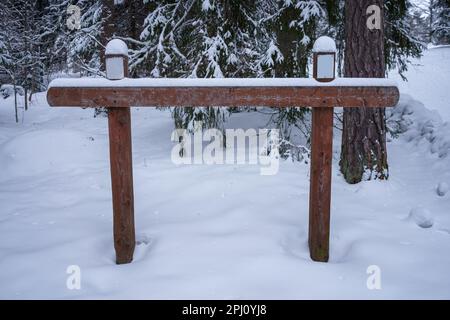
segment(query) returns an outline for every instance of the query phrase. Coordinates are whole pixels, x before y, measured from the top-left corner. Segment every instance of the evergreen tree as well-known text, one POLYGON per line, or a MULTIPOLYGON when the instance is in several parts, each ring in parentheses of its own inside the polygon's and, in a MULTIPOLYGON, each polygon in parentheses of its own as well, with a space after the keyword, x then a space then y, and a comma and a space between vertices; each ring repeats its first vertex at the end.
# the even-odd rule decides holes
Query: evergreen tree
POLYGON ((68 31, 68 62, 71 67, 79 69, 86 75, 104 75, 101 70, 101 56, 104 51, 104 45, 101 41, 102 30, 102 20, 104 17, 102 14, 102 0, 80 0, 75 3, 81 9, 81 28, 78 30, 72 30, 68 31))
POLYGON ((72 1, 68 0, 49 0, 44 7, 41 25, 41 30, 39 36, 42 48, 42 52, 45 56, 45 67, 47 75, 63 71, 63 70, 67 72, 67 55, 69 43, 69 31, 66 26, 67 14, 66 15, 67 8, 72 1))
POLYGON ((431 38, 433 43, 438 44, 450 44, 450 0, 433 0, 431 4, 431 10, 434 12, 431 18, 431 38))
MULTIPOLYGON (((387 179, 389 175, 388 170, 386 143, 386 126, 384 108, 344 108, 341 157, 340 162, 340 168, 346 181, 350 183, 357 183, 362 180, 387 179)), ((345 17, 346 43, 352 44, 345 47, 344 77, 365 78, 383 78, 385 74, 384 43, 384 28, 370 30, 366 23, 367 19, 366 10, 371 5, 377 5, 382 12, 379 18, 383 19, 384 0, 346 0, 345 7, 345 17)))
POLYGON ((404 73, 407 71, 410 57, 414 57, 417 58, 421 56, 421 52, 425 48, 425 44, 414 38, 409 21, 411 4, 409 0, 387 0, 384 2, 385 12, 385 23, 384 30, 385 34, 384 47, 385 52, 384 52, 386 71, 396 69, 405 81, 404 73))
POLYGON ((18 116, 18 105, 16 87, 18 85, 19 69, 18 67, 20 46, 19 45, 20 41, 19 26, 19 21, 12 20, 15 14, 15 9, 10 2, 4 1, 6 2, 0 2, 0 70, 8 75, 8 79, 12 82, 13 86, 15 103, 15 117, 16 123, 19 121, 18 116))
MULTIPOLYGON (((18 0, 14 1, 10 0, 6 0, 2 2, 0 9, 2 16, 2 29, 0 32, 0 41, 4 53, 0 53, 1 67, 9 76, 15 88, 18 84, 24 88, 24 108, 28 109, 28 101, 29 91, 39 91, 45 89, 42 80, 43 72, 42 68, 43 57, 40 52, 39 31, 39 24, 41 11, 39 6, 40 2, 36 0, 32 1, 18 0)), ((17 96, 15 93, 16 117, 16 121, 18 120, 17 113, 17 96)))
MULTIPOLYGON (((139 40, 125 39, 138 47, 132 51, 130 65, 134 74, 158 77, 193 77, 210 78, 255 76, 257 71, 257 61, 260 56, 258 51, 261 34, 257 35, 256 22, 258 18, 258 2, 247 0, 243 1, 233 0, 168 0, 164 1, 148 1, 150 14, 144 19, 144 27, 139 40)), ((221 128, 226 116, 226 108, 190 108, 173 110, 176 126, 192 129, 194 121, 202 121, 205 126, 221 128)))
MULTIPOLYGON (((308 64, 313 44, 316 37, 317 26, 321 18, 325 16, 325 12, 318 1, 277 0, 279 1, 268 1, 267 8, 276 8, 276 10, 270 9, 265 15, 266 26, 269 43, 268 48, 264 54, 261 65, 265 77, 278 77, 282 78, 289 77, 297 78, 308 77, 308 64)), ((306 133, 306 140, 309 140, 309 131, 305 123, 305 118, 310 109, 293 106, 290 108, 274 109, 273 122, 280 130, 282 142, 280 149, 280 153, 282 157, 289 156, 296 158, 295 154, 298 154, 298 146, 292 143, 291 133, 293 128, 297 128, 306 133)))
POLYGON ((412 38, 417 40, 424 44, 429 42, 430 38, 430 34, 429 23, 425 10, 417 6, 410 9, 410 13, 406 19, 406 24, 410 26, 411 34, 412 38))
MULTIPOLYGON (((0 14, 8 17, 0 23, 7 22, 0 32, 0 69, 13 73, 16 85, 23 84, 33 92, 44 89, 49 80, 60 72, 67 73, 79 73, 83 76, 103 76, 102 57, 106 43, 113 37, 119 37, 126 41, 130 50, 130 76, 135 77, 277 77, 308 77, 312 43, 320 35, 328 35, 335 38, 338 46, 338 73, 343 76, 343 61, 345 44, 344 15, 344 0, 143 0, 139 1, 99 0, 3 0, 0 14), (66 25, 68 5, 77 5, 81 10, 81 29, 71 31, 66 25), (23 3, 28 14, 10 12, 23 3)), ((411 21, 409 0, 385 0, 385 59, 386 69, 397 68, 402 73, 406 70, 409 58, 419 55, 422 47, 410 25, 411 21)), ((203 121, 204 126, 221 128, 229 112, 254 111, 252 106, 240 110, 229 108, 199 108, 194 106, 186 109, 172 109, 176 127, 193 129, 193 121, 203 121)), ((284 109, 275 108, 271 110, 273 123, 280 128, 288 150, 292 147, 291 132, 294 127, 303 132, 307 142, 309 134, 308 108, 293 108, 284 109)), ((447 1, 433 0, 434 21, 447 21, 443 6, 447 1)), ((445 31, 444 27, 433 33, 437 35, 445 31)), ((443 24, 436 22, 436 27, 443 24)))

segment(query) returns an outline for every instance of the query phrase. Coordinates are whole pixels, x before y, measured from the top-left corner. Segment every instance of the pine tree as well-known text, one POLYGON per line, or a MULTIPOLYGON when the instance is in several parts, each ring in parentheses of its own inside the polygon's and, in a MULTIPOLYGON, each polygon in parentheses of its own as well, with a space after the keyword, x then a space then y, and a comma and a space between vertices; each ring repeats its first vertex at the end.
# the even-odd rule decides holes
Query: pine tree
MULTIPOLYGON (((218 78, 223 77, 236 77, 255 76, 257 71, 257 61, 260 56, 258 52, 259 47, 256 24, 258 11, 257 2, 248 0, 243 1, 233 0, 167 0, 155 2, 149 2, 147 6, 150 13, 144 20, 144 27, 139 40, 127 38, 127 40, 138 47, 131 51, 130 66, 134 74, 141 76, 164 77, 218 78)), ((185 109, 174 109, 173 113, 176 126, 186 128, 193 129, 194 121, 202 121, 205 126, 221 128, 227 113, 225 108, 189 108, 185 109)))
POLYGON ((102 5, 100 0, 48 0, 46 5, 44 6, 39 36, 42 47, 41 51, 44 52, 45 58, 46 73, 49 75, 60 72, 68 73, 79 72, 84 76, 99 75, 103 75, 100 71, 100 54, 104 49, 100 42, 102 15, 102 5), (80 29, 72 29, 67 26, 68 13, 67 12, 69 5, 76 5, 80 10, 80 29))
POLYGON ((406 19, 406 23, 410 28, 412 38, 417 40, 424 44, 429 42, 430 36, 429 22, 428 21, 425 10, 417 6, 411 8, 409 13, 406 19))
POLYGON ((66 12, 68 5, 72 2, 69 0, 49 0, 43 9, 43 15, 40 25, 39 40, 41 44, 41 51, 45 57, 45 73, 49 76, 50 74, 60 72, 64 70, 67 72, 67 59, 69 31, 66 25, 67 16, 66 12))
POLYGON ((410 17, 409 12, 411 5, 410 0, 387 0, 384 2, 385 8, 385 22, 384 29, 385 37, 384 46, 385 50, 384 54, 385 58, 386 71, 396 69, 405 81, 404 73, 408 70, 409 58, 413 57, 417 58, 421 56, 421 52, 425 48, 425 44, 414 37, 408 18, 410 17))
POLYGON ((68 42, 68 61, 72 66, 76 66, 78 68, 86 75, 104 75, 101 70, 101 55, 104 50, 104 44, 101 43, 102 25, 102 21, 103 17, 102 12, 102 4, 101 0, 80 0, 75 3, 80 8, 82 13, 81 18, 81 28, 78 30, 72 30, 67 34, 69 35, 68 42))
POLYGON ((31 93, 45 90, 45 86, 43 81, 44 71, 44 63, 45 57, 41 52, 40 33, 35 31, 41 31, 42 12, 41 1, 23 1, 20 3, 19 16, 20 26, 19 31, 21 34, 21 46, 22 48, 20 64, 22 69, 21 83, 25 91, 24 98, 24 106, 26 111, 28 108, 28 92, 31 91, 31 93))
MULTIPOLYGON (((381 179, 387 179, 389 175, 388 170, 386 142, 386 126, 384 108, 344 108, 342 142, 340 168, 346 181, 350 183, 357 183, 362 180, 381 179)), ((374 4, 378 6, 381 11, 381 18, 383 18, 384 6, 384 0, 346 0, 345 7, 346 25, 346 44, 352 44, 345 47, 344 77, 374 77, 383 78, 385 74, 384 28, 370 30, 366 23, 367 18, 366 11, 369 6, 374 4)))
MULTIPOLYGON (((198 2, 198 5, 193 7, 193 15, 196 19, 195 25, 189 30, 186 38, 190 42, 185 44, 186 57, 189 62, 189 77, 215 78, 230 77, 254 77, 256 72, 255 64, 259 56, 259 51, 257 29, 255 23, 258 4, 253 1, 246 0, 244 1, 232 0, 218 1, 204 0, 198 2)), ((223 129, 224 122, 227 115, 227 107, 221 108, 199 108, 179 110, 181 125, 190 129, 193 128, 194 121, 202 121, 205 127, 212 127, 223 129)))
POLYGON ((15 95, 16 121, 18 121, 17 110, 17 101, 16 86, 21 86, 25 89, 24 96, 24 108, 28 110, 28 94, 30 90, 33 91, 43 90, 42 79, 43 74, 42 65, 43 56, 40 54, 39 31, 39 24, 41 11, 36 0, 32 1, 18 0, 14 1, 10 0, 4 0, 0 8, 2 16, 2 29, 0 39, 5 53, 1 54, 1 68, 8 73, 13 84, 15 95))
MULTIPOLYGON (((274 1, 265 1, 262 23, 264 27, 266 38, 262 40, 266 47, 259 62, 260 75, 267 77, 308 77, 308 64, 320 19, 325 18, 325 12, 318 1, 278 0, 274 1)), ((272 121, 280 131, 282 142, 279 150, 282 157, 291 156, 296 159, 301 157, 296 157, 299 147, 292 143, 292 129, 296 128, 305 133, 305 139, 309 142, 309 128, 305 121, 309 109, 294 106, 290 108, 273 109, 272 121)))
POLYGON ((433 0, 430 7, 433 13, 434 14, 430 17, 431 21, 431 38, 433 43, 438 44, 450 44, 450 0, 433 0))
POLYGON ((15 119, 18 124, 18 106, 16 86, 18 82, 19 72, 18 64, 19 58, 17 52, 21 50, 19 44, 20 42, 19 25, 18 21, 11 19, 15 14, 15 9, 8 0, 4 2, 0 2, 0 70, 7 74, 13 85, 15 105, 15 119))
MULTIPOLYGON (((23 19, 13 14, 6 20, 10 25, 4 27, 11 31, 0 33, 0 68, 12 72, 11 61, 16 61, 15 80, 18 85, 23 84, 33 92, 43 89, 49 79, 59 72, 70 73, 76 72, 83 76, 103 76, 102 59, 106 42, 113 37, 119 37, 126 41, 130 50, 130 76, 137 77, 298 77, 308 77, 312 43, 320 35, 328 35, 337 39, 339 74, 343 75, 344 31, 344 0, 153 0, 131 1, 103 0, 33 0, 26 3, 29 8, 27 17, 28 27, 19 32, 23 19), (81 30, 71 30, 66 26, 67 8, 71 3, 81 8, 81 30), (17 35, 17 40, 8 42, 10 35, 17 35), (10 30, 18 23, 15 30, 10 30)), ((418 56, 421 48, 408 24, 408 1, 386 0, 385 57, 386 69, 398 68, 401 73, 406 69, 409 57, 418 56)), ((193 128, 194 121, 203 121, 204 126, 221 128, 230 112, 251 111, 255 108, 198 108, 194 106, 186 109, 172 109, 176 127, 193 128)), ((272 119, 289 146, 292 128, 297 128, 304 133, 307 141, 309 133, 308 108, 275 109, 272 119)), ((12 3, 12 8, 25 0, 5 0, 1 3, 12 3)))

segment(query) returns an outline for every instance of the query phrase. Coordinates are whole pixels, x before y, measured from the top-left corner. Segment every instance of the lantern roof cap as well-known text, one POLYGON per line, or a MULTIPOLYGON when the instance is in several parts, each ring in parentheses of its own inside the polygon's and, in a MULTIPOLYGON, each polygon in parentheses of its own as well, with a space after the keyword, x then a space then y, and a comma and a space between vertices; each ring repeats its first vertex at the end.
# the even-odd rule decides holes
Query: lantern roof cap
POLYGON ((106 47, 105 54, 106 55, 119 55, 128 56, 128 48, 125 42, 119 39, 114 39, 110 41, 109 41, 106 47))
POLYGON ((313 52, 316 53, 324 52, 325 53, 335 53, 337 50, 335 41, 331 38, 327 36, 322 36, 317 39, 314 44, 313 48, 313 52))

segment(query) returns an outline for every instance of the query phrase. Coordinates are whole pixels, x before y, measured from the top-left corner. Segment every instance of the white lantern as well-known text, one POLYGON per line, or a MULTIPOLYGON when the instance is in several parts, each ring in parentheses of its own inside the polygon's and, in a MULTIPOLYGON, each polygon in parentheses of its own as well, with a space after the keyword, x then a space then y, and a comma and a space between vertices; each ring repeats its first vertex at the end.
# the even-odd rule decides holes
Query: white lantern
POLYGON ((118 39, 114 39, 109 42, 106 47, 105 55, 106 73, 107 78, 111 80, 119 80, 124 78, 127 76, 128 64, 128 50, 127 45, 123 41, 118 39))
POLYGON ((328 37, 324 36, 319 38, 318 38, 314 44, 313 51, 314 58, 313 59, 313 76, 317 81, 324 82, 329 82, 335 80, 335 72, 336 48, 335 41, 328 37))

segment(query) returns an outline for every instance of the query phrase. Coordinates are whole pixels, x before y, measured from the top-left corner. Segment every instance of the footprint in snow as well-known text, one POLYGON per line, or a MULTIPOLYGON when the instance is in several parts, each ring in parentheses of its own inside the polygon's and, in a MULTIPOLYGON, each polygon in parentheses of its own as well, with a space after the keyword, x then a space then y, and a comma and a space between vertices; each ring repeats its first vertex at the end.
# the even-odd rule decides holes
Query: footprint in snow
POLYGON ((153 247, 155 240, 152 238, 146 235, 137 235, 136 240, 136 245, 134 253, 133 262, 136 262, 144 260, 147 255, 152 247, 153 247))

